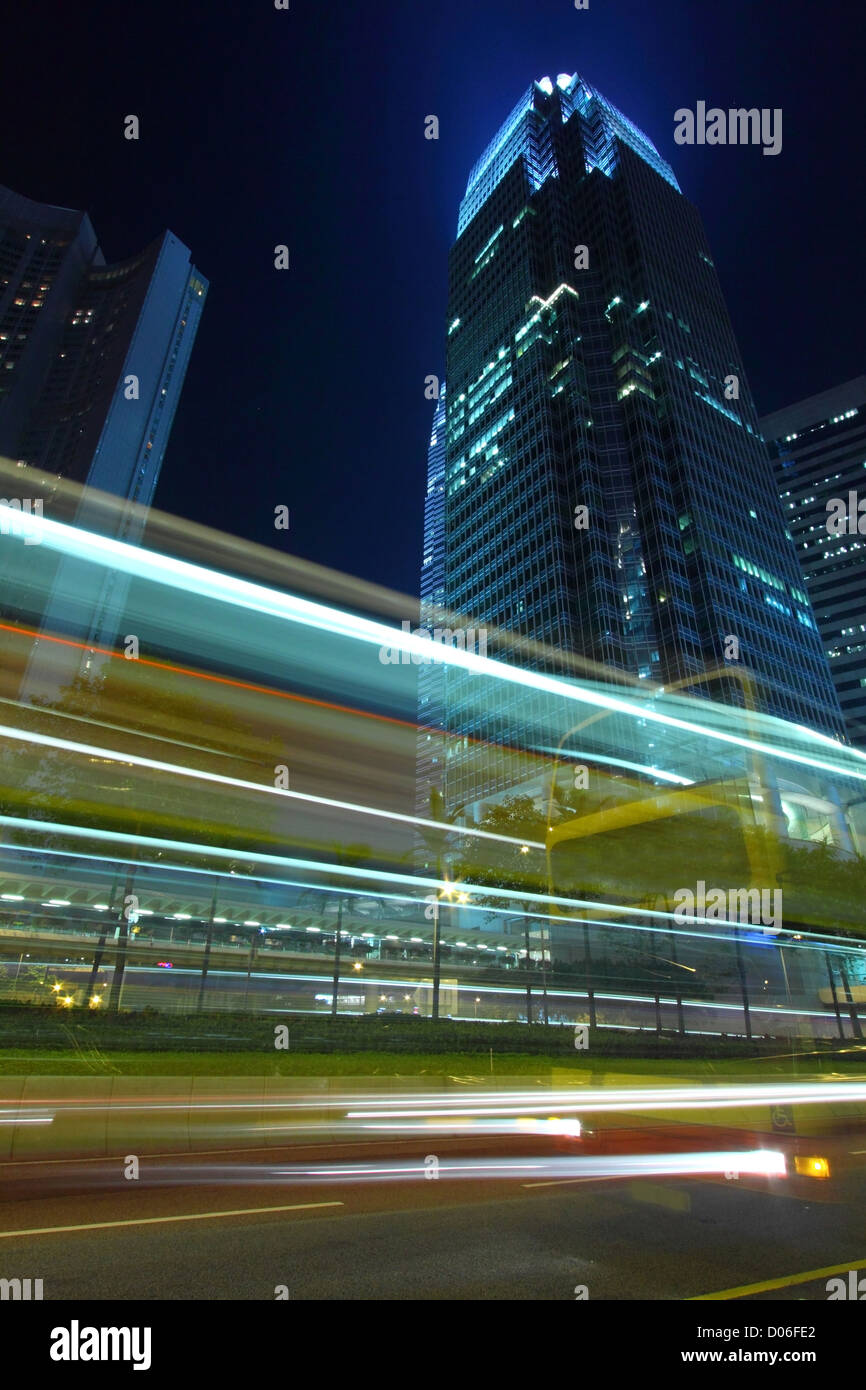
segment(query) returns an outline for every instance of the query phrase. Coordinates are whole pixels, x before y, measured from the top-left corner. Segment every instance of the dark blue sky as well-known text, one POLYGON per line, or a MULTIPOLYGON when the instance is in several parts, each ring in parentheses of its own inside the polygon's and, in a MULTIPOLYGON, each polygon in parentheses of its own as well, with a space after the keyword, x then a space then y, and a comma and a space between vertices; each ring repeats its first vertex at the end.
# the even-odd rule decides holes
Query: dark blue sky
POLYGON ((766 412, 864 371, 863 75, 866 59, 862 10, 848 0, 730 0, 725 5, 682 0, 594 0, 580 13, 569 0, 331 0, 291 0, 290 12, 275 11, 272 0, 90 3, 84 9, 50 0, 6 17, 0 66, 5 112, 0 181, 31 198, 89 210, 108 259, 124 259, 169 227, 189 245, 211 288, 156 499, 158 507, 412 593, 417 587, 427 440, 432 416, 422 380, 443 367, 447 256, 469 167, 533 78, 578 70, 652 137, 703 215, 759 409, 766 412), (677 147, 673 139, 675 109, 707 105, 783 108, 784 146, 778 158, 764 157, 759 148, 677 147), (273 508, 280 502, 292 508, 289 536, 272 530, 273 508), (140 115, 141 141, 123 140, 123 116, 140 115), (291 271, 273 270, 273 246, 290 246, 291 271), (432 112, 440 118, 439 142, 423 139, 423 119, 432 112))

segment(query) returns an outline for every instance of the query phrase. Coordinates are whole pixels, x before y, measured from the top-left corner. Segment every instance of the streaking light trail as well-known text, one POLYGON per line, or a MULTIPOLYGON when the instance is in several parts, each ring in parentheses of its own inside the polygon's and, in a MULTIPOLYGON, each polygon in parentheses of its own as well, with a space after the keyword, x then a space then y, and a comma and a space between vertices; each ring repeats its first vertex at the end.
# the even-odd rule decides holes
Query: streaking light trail
MULTIPOLYGON (((38 533, 42 543, 62 554, 147 581, 176 588, 238 607, 380 647, 396 648, 422 659, 429 656, 430 644, 425 638, 300 597, 275 591, 255 583, 46 518, 31 517, 0 504, 0 521, 10 532, 13 518, 23 538, 38 533)), ((866 754, 845 748, 845 760, 832 760, 766 743, 707 724, 701 724, 663 712, 650 700, 644 704, 572 681, 505 664, 469 651, 443 645, 436 659, 465 670, 582 704, 598 707, 814 769, 866 782, 866 754)), ((815 741, 825 747, 833 742, 824 737, 815 741)))

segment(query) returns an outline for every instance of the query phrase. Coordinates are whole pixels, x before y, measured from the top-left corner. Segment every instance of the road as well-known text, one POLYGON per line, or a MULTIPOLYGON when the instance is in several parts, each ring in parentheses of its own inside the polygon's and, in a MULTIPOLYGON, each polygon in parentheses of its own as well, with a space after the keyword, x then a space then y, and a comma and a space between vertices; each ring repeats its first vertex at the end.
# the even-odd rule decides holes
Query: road
POLYGON ((358 1144, 282 1154, 244 1151, 147 1158, 137 1182, 123 1179, 120 1161, 44 1161, 3 1167, 0 1212, 0 1277, 43 1278, 45 1299, 273 1300, 279 1287, 293 1300, 572 1300, 684 1300, 716 1295, 827 1301, 827 1270, 863 1267, 866 1171, 853 1172, 833 1193, 816 1183, 814 1201, 725 1180, 634 1182, 604 1180, 536 1181, 527 1173, 511 1181, 424 1179, 422 1149, 389 1149, 389 1156, 416 1167, 410 1181, 286 1181, 287 1161, 319 1167, 364 1159, 358 1144), (790 1282, 816 1271, 824 1273, 805 1282, 790 1282))

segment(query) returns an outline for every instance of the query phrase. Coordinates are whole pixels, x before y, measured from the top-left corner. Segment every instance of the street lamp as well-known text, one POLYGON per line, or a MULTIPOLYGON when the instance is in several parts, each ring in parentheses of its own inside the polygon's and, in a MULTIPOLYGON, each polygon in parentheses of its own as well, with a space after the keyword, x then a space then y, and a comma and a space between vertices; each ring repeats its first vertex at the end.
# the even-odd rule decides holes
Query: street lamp
POLYGON ((432 949, 433 953, 433 972, 432 1005, 431 1011, 433 1021, 439 1021, 440 961, 439 912, 440 895, 436 893, 432 905, 433 935, 432 949))
POLYGON ((525 957, 526 1001, 527 1023, 532 1024, 532 990, 530 972, 531 959, 530 954, 530 942, 529 917, 525 909, 526 905, 524 902, 524 912, 523 916, 525 947, 524 953, 525 957))
POLYGON ((435 1022, 439 1020, 439 1004, 441 969, 440 932, 439 923, 440 903, 443 898, 450 900, 456 896, 458 903, 465 903, 469 901, 469 894, 462 892, 458 893, 459 882, 450 883, 446 880, 446 886, 428 900, 430 904, 429 913, 433 922, 433 984, 432 1017, 435 1022))

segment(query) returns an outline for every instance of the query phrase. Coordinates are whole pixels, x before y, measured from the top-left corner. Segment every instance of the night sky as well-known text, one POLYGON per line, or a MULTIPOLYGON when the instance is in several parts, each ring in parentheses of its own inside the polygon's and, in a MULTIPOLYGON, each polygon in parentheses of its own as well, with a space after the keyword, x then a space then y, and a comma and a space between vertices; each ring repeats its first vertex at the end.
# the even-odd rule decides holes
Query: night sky
POLYGON ((275 11, 272 0, 60 4, 13 6, 2 24, 3 129, 0 181, 32 199, 89 210, 108 261, 130 257, 168 227, 185 242, 211 286, 156 498, 159 508, 408 592, 417 593, 427 446, 433 406, 424 399, 424 376, 443 371, 448 252, 470 166, 533 79, 577 70, 651 137, 702 214, 759 409, 767 412, 866 371, 863 109, 866 33, 859 4, 794 0, 590 0, 589 11, 575 11, 571 0, 291 0, 290 12, 275 11), (673 139, 675 109, 709 105, 782 108, 784 145, 775 159, 755 147, 677 147, 673 139), (289 536, 273 530, 273 508, 281 502, 292 508, 289 536), (123 117, 140 116, 141 141, 123 139, 123 117), (273 269, 273 246, 290 246, 291 270, 273 269), (440 141, 423 139, 424 116, 440 117, 440 141))

